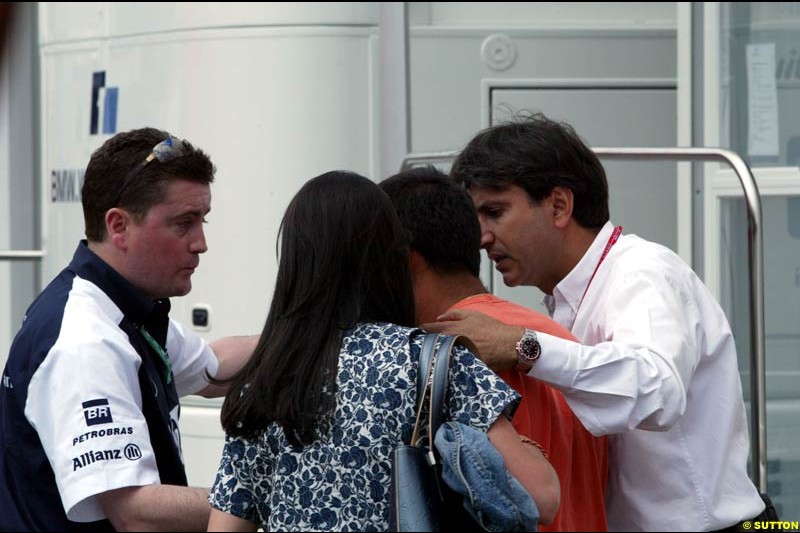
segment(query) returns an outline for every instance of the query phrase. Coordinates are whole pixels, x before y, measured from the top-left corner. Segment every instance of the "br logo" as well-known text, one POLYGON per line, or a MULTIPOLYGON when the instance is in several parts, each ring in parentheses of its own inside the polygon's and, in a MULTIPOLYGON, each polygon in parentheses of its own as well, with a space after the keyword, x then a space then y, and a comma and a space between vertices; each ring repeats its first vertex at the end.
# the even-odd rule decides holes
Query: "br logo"
POLYGON ((113 421, 108 400, 106 399, 96 399, 88 401, 82 403, 82 405, 87 426, 91 426, 112 423, 113 421))

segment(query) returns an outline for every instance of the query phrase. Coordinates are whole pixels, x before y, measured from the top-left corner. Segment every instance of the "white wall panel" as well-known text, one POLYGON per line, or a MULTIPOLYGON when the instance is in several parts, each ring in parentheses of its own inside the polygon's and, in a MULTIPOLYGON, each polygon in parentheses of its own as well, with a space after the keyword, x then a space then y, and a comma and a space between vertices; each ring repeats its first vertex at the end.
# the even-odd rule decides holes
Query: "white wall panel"
POLYGON ((109 29, 111 36, 139 34, 148 34, 205 28, 282 26, 339 25, 377 25, 379 16, 378 2, 370 2, 188 2, 115 2, 110 14, 109 29))
POLYGON ((675 32, 667 30, 589 30, 574 32, 492 28, 486 29, 417 26, 412 28, 410 37, 411 115, 411 150, 417 152, 458 150, 484 125, 481 106, 482 91, 481 84, 483 79, 587 79, 642 80, 674 77, 676 66, 675 32), (498 32, 508 36, 516 51, 516 60, 505 70, 495 70, 482 58, 481 49, 485 40, 498 32))
POLYGON ((43 247, 47 252, 42 267, 42 285, 46 285, 71 259, 78 241, 84 237, 84 220, 79 196, 72 194, 53 200, 53 194, 60 195, 58 182, 61 176, 69 175, 63 182, 63 189, 78 192, 82 182, 76 177, 82 175, 93 151, 110 136, 90 135, 89 126, 92 73, 104 68, 106 53, 99 41, 50 47, 42 56, 42 173, 41 180, 43 229, 43 247))
POLYGON ((60 43, 93 39, 105 37, 108 33, 109 2, 40 2, 39 21, 39 44, 60 43))
POLYGON ((124 2, 42 2, 40 43, 45 44, 60 43, 110 37, 145 35, 168 32, 214 28, 328 25, 356 25, 373 26, 377 24, 380 10, 376 2, 124 2))
POLYGON ((430 2, 430 24, 445 26, 476 26, 499 25, 510 27, 532 27, 557 26, 574 28, 580 26, 588 27, 613 26, 674 26, 676 17, 675 3, 670 2, 511 2, 430 2))

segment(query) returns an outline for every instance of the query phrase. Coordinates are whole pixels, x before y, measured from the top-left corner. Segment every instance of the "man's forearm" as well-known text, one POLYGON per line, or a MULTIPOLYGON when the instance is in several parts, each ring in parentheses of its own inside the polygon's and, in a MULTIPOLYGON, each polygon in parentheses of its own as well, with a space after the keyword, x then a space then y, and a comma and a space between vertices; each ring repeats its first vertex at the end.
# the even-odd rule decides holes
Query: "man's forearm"
MULTIPOLYGON (((249 336, 231 336, 215 340, 209 344, 216 356, 219 364, 215 378, 221 380, 229 379, 244 366, 251 356, 259 340, 259 334, 249 336)), ((223 396, 227 391, 227 385, 218 385, 212 384, 197 393, 207 398, 223 396)))
POLYGON ((130 487, 109 491, 98 496, 100 504, 116 531, 206 531, 211 507, 207 500, 209 490, 205 489, 170 485, 147 485, 138 487, 130 487))

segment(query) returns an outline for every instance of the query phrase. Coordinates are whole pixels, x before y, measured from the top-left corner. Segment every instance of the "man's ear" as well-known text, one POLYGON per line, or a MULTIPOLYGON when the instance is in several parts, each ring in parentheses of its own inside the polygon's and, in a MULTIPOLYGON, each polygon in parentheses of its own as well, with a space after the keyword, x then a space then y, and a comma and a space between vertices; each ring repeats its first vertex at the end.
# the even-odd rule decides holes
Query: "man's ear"
POLYGON ((553 223, 556 228, 563 229, 567 225, 571 218, 574 204, 574 196, 572 190, 564 187, 555 187, 551 193, 551 203, 553 211, 553 223))
POLYGON ((125 250, 127 247, 128 229, 132 222, 132 216, 125 210, 119 207, 115 207, 106 211, 105 220, 106 230, 110 242, 114 244, 118 249, 125 250))

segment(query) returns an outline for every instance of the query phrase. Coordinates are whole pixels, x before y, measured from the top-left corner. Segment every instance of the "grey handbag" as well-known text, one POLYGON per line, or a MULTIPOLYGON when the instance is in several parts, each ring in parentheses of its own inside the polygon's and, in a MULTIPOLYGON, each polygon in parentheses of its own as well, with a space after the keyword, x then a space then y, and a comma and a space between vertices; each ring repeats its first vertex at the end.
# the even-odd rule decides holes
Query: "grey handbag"
POLYGON ((472 518, 462 505, 462 498, 449 489, 442 480, 436 452, 432 443, 443 418, 450 357, 457 337, 426 333, 421 347, 417 382, 418 400, 414 430, 409 444, 400 445, 392 451, 392 475, 390 511, 390 530, 399 532, 412 531, 476 530, 483 531, 482 527, 472 518), (424 402, 429 401, 427 436, 418 443, 424 402))

